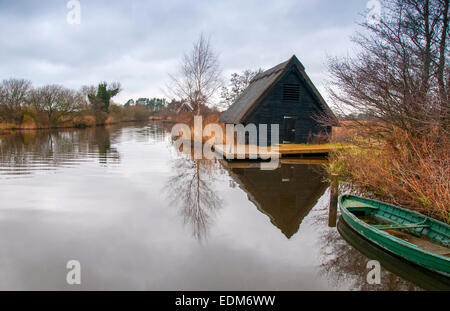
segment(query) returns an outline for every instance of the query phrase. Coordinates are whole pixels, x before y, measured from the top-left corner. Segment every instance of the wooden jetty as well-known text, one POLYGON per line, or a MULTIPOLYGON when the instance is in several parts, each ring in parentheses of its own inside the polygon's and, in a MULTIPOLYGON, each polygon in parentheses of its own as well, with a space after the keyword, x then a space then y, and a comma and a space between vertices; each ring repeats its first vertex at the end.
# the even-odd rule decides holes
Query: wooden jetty
POLYGON ((248 159, 265 159, 277 157, 281 158, 289 156, 318 155, 327 155, 332 150, 344 148, 340 145, 326 144, 317 145, 295 144, 282 144, 272 147, 260 147, 253 145, 243 145, 239 146, 235 145, 214 145, 214 151, 224 158, 230 160, 235 159, 233 160, 239 159, 243 160, 248 159))
MULTIPOLYGON (((281 158, 278 164, 278 169, 283 165, 317 165, 329 163, 328 162, 327 158, 323 157, 313 157, 309 158, 281 158)), ((220 163, 225 167, 231 169, 242 169, 257 168, 261 168, 261 163, 265 162, 247 160, 239 161, 232 161, 220 160, 220 163)))

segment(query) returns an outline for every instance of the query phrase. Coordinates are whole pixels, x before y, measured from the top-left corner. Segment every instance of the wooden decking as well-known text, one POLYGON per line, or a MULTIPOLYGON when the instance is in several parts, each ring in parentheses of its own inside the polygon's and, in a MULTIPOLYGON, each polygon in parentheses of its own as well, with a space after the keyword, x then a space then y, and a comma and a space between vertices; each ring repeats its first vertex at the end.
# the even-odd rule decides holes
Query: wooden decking
POLYGON ((268 147, 260 148, 254 145, 243 145, 239 146, 223 145, 215 145, 213 150, 226 159, 266 159, 276 157, 282 158, 286 156, 316 155, 325 155, 334 149, 342 149, 343 147, 339 145, 326 144, 318 145, 290 144, 281 144, 274 147, 268 147))
MULTIPOLYGON (((281 158, 276 166, 279 168, 283 165, 314 165, 326 164, 328 162, 327 158, 323 157, 315 157, 311 158, 307 158, 303 159, 295 158, 281 158)), ((232 161, 220 160, 220 163, 225 167, 231 169, 240 169, 261 168, 264 162, 247 160, 239 161, 232 161)))

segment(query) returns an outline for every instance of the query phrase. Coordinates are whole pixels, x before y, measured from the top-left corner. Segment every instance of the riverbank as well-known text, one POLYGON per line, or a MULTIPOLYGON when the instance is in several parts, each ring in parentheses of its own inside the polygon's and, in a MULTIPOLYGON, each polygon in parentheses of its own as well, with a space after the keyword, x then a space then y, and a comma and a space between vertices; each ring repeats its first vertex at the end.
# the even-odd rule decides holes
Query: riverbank
POLYGON ((125 118, 118 116, 109 116, 104 123, 97 123, 94 116, 88 115, 89 116, 78 117, 66 122, 62 122, 57 125, 43 124, 28 120, 20 124, 0 122, 0 135, 6 135, 13 131, 39 130, 62 129, 72 129, 87 128, 99 126, 113 125, 117 124, 139 122, 156 121, 164 123, 178 123, 182 122, 181 118, 173 117, 166 118, 158 116, 153 116, 134 118, 125 118))
POLYGON ((164 122, 164 120, 144 119, 136 119, 116 120, 112 118, 108 118, 104 123, 96 123, 92 116, 92 118, 87 118, 84 120, 88 122, 82 122, 84 123, 71 122, 63 123, 59 125, 54 126, 48 125, 41 125, 33 123, 27 123, 18 125, 10 123, 0 123, 0 135, 6 135, 12 133, 10 132, 19 131, 45 130, 58 129, 76 129, 97 127, 127 123, 142 122, 155 121, 159 121, 164 122))
MULTIPOLYGON (((366 129, 357 130, 354 126, 347 140, 352 142, 353 148, 334 150, 330 153, 329 162, 326 166, 328 173, 336 178, 345 190, 356 194, 390 203, 420 212, 425 215, 450 224, 450 209, 448 203, 450 199, 450 158, 448 141, 437 135, 430 135, 426 137, 413 137, 399 130, 387 139, 369 140, 359 133, 366 129)), ((346 135, 345 128, 340 130, 340 138, 346 135)))

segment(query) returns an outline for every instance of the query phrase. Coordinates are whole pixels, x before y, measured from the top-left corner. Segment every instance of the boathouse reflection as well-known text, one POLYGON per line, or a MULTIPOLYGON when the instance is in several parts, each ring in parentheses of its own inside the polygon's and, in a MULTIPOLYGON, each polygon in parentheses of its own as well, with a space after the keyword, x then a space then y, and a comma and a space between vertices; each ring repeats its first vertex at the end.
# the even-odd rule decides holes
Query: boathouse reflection
POLYGON ((247 193, 249 199, 255 204, 259 211, 267 215, 271 221, 287 238, 291 238, 299 229, 301 223, 315 205, 320 197, 324 194, 328 186, 324 181, 324 172, 320 165, 310 164, 315 162, 300 159, 296 161, 292 160, 281 163, 278 169, 274 170, 261 170, 256 162, 243 163, 239 162, 229 162, 221 161, 222 164, 227 167, 233 180, 247 193))

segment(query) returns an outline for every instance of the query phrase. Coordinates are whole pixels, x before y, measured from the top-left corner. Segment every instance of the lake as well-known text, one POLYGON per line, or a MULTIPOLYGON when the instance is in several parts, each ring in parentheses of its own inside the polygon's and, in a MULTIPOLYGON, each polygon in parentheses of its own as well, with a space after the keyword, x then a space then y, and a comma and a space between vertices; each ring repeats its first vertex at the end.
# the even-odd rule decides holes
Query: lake
POLYGON ((287 161, 272 171, 260 170, 256 164, 241 162, 228 163, 215 160, 192 160, 190 153, 178 152, 171 142, 169 125, 154 123, 92 128, 80 130, 27 131, 0 136, 0 290, 359 290, 416 290, 421 288, 382 267, 381 285, 367 283, 367 258, 342 238, 336 227, 328 227, 329 189, 322 166, 306 161, 287 161), (78 260, 81 266, 81 285, 69 285, 66 281, 68 260, 78 260))

